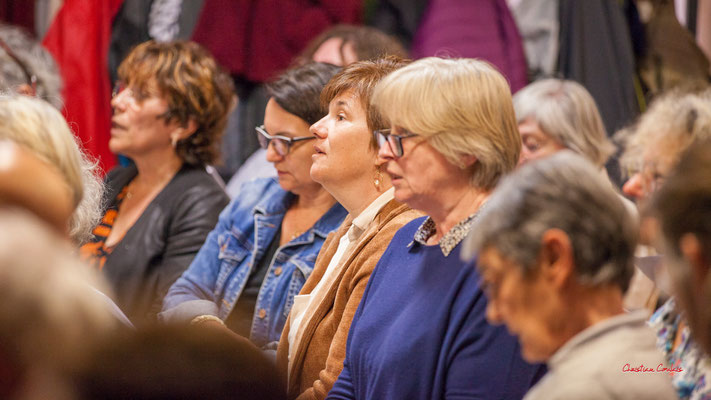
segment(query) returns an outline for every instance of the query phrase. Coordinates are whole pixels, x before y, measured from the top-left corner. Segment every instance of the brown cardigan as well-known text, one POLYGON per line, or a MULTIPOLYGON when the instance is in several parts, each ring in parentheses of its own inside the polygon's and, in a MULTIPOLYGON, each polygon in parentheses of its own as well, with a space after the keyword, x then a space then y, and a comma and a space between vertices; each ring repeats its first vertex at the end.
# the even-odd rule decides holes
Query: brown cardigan
MULTIPOLYGON (((345 357, 347 337, 351 322, 367 285, 371 273, 398 229, 423 214, 391 199, 377 214, 373 222, 360 237, 354 248, 343 257, 342 265, 334 284, 331 286, 309 321, 304 320, 303 335, 295 352, 290 370, 288 361, 290 320, 285 325, 277 351, 277 365, 283 375, 289 376, 288 389, 288 399, 325 399, 342 370, 345 357)), ((312 273, 299 294, 310 294, 323 276, 338 247, 340 239, 346 233, 352 222, 353 218, 349 215, 338 230, 328 236, 317 259, 312 273)))

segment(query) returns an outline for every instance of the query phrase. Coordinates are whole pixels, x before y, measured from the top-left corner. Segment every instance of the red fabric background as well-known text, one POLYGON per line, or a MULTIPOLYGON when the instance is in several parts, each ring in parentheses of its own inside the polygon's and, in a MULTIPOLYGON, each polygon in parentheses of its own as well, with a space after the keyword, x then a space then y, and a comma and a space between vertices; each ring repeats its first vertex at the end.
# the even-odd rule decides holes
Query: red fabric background
POLYGON ((71 127, 81 140, 88 153, 96 158, 105 172, 116 164, 116 157, 108 150, 108 142, 110 135, 110 121, 111 115, 110 98, 111 88, 108 74, 107 57, 112 21, 123 0, 66 0, 52 22, 43 42, 45 46, 52 54, 59 65, 65 86, 63 92, 65 104, 64 114, 71 127))

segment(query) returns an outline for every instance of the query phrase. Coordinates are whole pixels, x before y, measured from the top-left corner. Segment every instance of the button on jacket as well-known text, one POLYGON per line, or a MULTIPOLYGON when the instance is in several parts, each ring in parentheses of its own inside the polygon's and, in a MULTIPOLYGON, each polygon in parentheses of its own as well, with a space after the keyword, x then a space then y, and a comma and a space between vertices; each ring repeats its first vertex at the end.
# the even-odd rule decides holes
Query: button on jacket
MULTIPOLYGON (((237 302, 253 268, 261 258, 278 232, 285 214, 295 196, 281 188, 276 178, 264 178, 243 184, 240 194, 221 214, 217 225, 186 272, 170 289, 165 299, 161 316, 163 320, 175 322, 187 322, 200 315, 213 315, 225 320, 237 302)), ((278 248, 270 264, 259 293, 253 319, 250 338, 259 347, 278 340, 296 296, 313 269, 316 258, 327 235, 339 226, 347 213, 340 204, 336 204, 308 230, 296 238, 278 248)))

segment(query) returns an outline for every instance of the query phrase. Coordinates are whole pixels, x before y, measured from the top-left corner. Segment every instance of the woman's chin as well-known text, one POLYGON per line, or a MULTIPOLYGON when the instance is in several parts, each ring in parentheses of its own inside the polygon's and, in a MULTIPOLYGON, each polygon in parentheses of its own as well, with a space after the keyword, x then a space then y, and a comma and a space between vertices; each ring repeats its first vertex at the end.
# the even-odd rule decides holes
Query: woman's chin
POLYGON ((327 176, 327 174, 325 174, 324 168, 319 167, 315 162, 311 167, 310 171, 310 175, 312 180, 318 183, 323 184, 325 179, 327 176))
POLYGON ((292 191, 293 187, 294 186, 292 181, 287 177, 279 176, 278 178, 278 182, 281 188, 286 191, 292 191))

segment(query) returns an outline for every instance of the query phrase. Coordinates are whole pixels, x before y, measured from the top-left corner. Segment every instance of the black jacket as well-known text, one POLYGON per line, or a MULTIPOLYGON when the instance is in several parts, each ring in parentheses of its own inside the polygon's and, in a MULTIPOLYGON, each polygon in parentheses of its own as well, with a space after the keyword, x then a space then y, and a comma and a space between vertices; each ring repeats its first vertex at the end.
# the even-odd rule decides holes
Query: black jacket
MULTIPOLYGON (((172 284, 188 267, 217 221, 220 212, 229 202, 229 198, 218 184, 204 169, 185 165, 147 207, 140 217, 108 256, 102 270, 114 290, 114 300, 134 324, 140 325, 153 320, 161 308, 163 298, 172 284)), ((116 204, 116 198, 120 192, 137 174, 135 166, 114 168, 106 177, 106 206, 116 204)))

